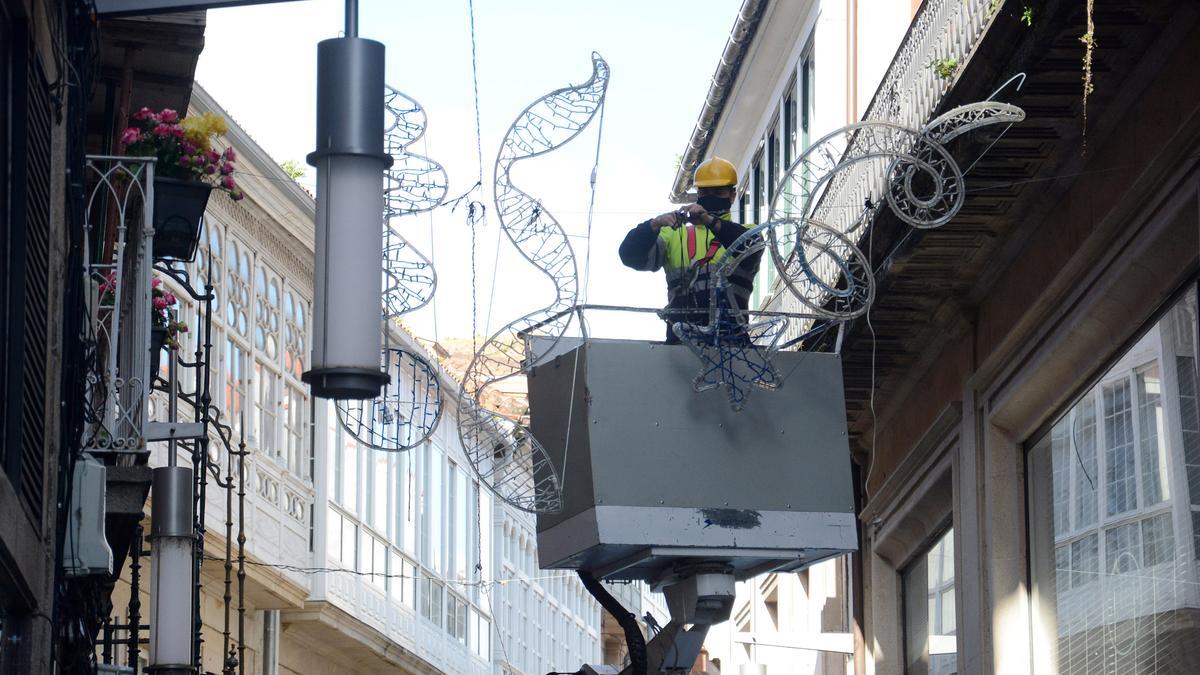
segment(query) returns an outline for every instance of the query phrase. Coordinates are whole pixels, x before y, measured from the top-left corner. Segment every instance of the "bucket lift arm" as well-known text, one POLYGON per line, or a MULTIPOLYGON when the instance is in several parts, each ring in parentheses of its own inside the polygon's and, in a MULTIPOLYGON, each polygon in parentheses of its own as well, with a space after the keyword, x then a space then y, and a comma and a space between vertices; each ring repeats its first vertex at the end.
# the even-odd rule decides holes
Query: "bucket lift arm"
POLYGON ((680 568, 656 584, 666 596, 672 620, 647 644, 634 615, 625 609, 590 572, 580 571, 579 576, 588 592, 616 619, 623 630, 631 664, 619 671, 611 666, 584 666, 575 675, 646 675, 650 673, 688 673, 699 654, 710 626, 728 619, 732 609, 735 578, 732 569, 717 564, 680 568))

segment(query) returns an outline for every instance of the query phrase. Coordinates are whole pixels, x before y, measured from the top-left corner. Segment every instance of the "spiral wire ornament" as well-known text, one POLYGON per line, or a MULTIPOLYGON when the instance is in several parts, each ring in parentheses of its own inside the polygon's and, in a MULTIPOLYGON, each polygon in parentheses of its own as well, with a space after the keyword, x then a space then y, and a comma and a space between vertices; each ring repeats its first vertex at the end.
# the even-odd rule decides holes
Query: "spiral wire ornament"
POLYGON ((407 450, 423 442, 434 432, 442 414, 441 387, 436 368, 417 352, 389 345, 392 320, 427 305, 436 291, 436 275, 432 263, 400 235, 394 222, 402 217, 434 209, 445 200, 448 190, 448 180, 444 168, 434 160, 408 152, 408 148, 424 136, 427 118, 424 109, 418 102, 392 87, 385 89, 385 148, 395 162, 384 176, 385 204, 382 216, 383 258, 383 291, 381 302, 385 341, 381 354, 383 367, 390 379, 377 398, 365 400, 343 400, 336 403, 339 421, 343 429, 359 443, 377 450, 395 452, 407 450))
POLYGON ((393 165, 385 174, 385 208, 383 222, 384 252, 384 314, 386 318, 393 318, 421 308, 430 302, 436 289, 436 274, 430 261, 401 236, 394 222, 400 218, 431 210, 442 204, 448 193, 448 180, 444 168, 434 160, 409 152, 408 148, 424 137, 427 117, 422 106, 412 98, 393 88, 387 86, 385 100, 385 149, 393 158, 393 165))
POLYGON ((945 147, 946 142, 987 125, 1016 123, 1024 119, 1024 110, 1010 104, 985 101, 953 108, 918 131, 887 122, 867 121, 842 127, 813 143, 787 170, 773 191, 768 222, 752 228, 732 244, 719 262, 711 292, 709 321, 706 327, 677 323, 672 329, 705 365, 693 384, 698 391, 725 385, 734 411, 744 408, 746 393, 752 387, 776 389, 783 381, 770 362, 790 318, 847 321, 867 313, 875 297, 875 277, 869 261, 850 236, 874 218, 885 202, 900 219, 916 229, 934 229, 954 219, 965 201, 963 172, 945 147), (747 256, 766 248, 785 288, 805 307, 806 313, 768 319, 747 325, 733 300, 730 276, 747 256), (829 226, 832 207, 821 200, 826 193, 841 194, 848 180, 868 182, 873 174, 882 177, 882 193, 866 196, 863 209, 844 229, 829 226))
POLYGON ((501 499, 516 508, 530 512, 553 512, 562 509, 561 476, 542 446, 523 425, 485 407, 483 398, 487 389, 508 378, 522 376, 541 361, 567 329, 579 297, 579 278, 576 260, 568 236, 555 217, 535 198, 513 184, 511 170, 518 162, 550 153, 579 136, 602 108, 610 75, 609 65, 593 51, 591 78, 579 85, 557 89, 534 101, 517 116, 505 135, 496 159, 494 183, 495 212, 505 236, 529 262, 552 281, 556 295, 550 305, 511 321, 488 338, 478 348, 464 374, 460 394, 460 440, 476 473, 501 499), (539 351, 532 352, 532 338, 542 338, 539 351))

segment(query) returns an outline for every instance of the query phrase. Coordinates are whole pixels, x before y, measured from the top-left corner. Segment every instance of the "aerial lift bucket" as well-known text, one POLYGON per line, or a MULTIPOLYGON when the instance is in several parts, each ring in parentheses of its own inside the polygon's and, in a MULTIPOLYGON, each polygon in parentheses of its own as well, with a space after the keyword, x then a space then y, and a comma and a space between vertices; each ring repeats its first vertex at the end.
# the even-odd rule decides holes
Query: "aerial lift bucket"
POLYGON ((777 390, 754 393, 743 410, 735 413, 721 390, 694 391, 698 361, 686 346, 627 340, 560 338, 556 343, 530 338, 531 353, 541 355, 528 377, 531 428, 562 475, 562 510, 537 515, 539 562, 543 569, 572 569, 597 580, 641 580, 666 594, 676 642, 684 637, 683 624, 711 625, 727 619, 732 606, 733 582, 767 572, 795 571, 858 548, 840 357, 830 352, 780 352, 772 358, 785 383, 777 390))

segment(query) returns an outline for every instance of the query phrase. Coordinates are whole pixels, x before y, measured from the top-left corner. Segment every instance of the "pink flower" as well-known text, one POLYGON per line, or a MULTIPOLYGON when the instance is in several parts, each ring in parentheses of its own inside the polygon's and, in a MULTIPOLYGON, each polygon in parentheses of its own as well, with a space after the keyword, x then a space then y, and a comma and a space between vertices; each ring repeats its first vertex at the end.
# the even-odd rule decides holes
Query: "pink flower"
POLYGON ((237 161, 237 155, 232 147, 228 147, 223 151, 222 157, 225 161, 231 163, 237 161))
POLYGON ((166 302, 168 306, 174 306, 177 302, 177 298, 172 292, 167 292, 163 297, 166 302))
POLYGON ((223 163, 220 167, 220 174, 227 176, 233 173, 235 169, 233 165, 228 163, 223 163))
POLYGON ((152 307, 157 311, 162 311, 166 310, 169 306, 166 301, 164 297, 155 297, 152 301, 152 307))
POLYGON ((152 289, 156 289, 160 286, 162 282, 160 278, 156 277, 152 279, 152 289))
POLYGON ((130 126, 129 128, 125 129, 120 138, 120 144, 126 146, 136 143, 140 138, 141 134, 139 130, 130 126))
POLYGON ((221 180, 221 184, 225 189, 232 190, 237 187, 235 181, 232 176, 225 175, 221 180))
POLYGON ((241 201, 245 196, 244 192, 239 188, 235 188, 230 191, 230 197, 235 201, 241 201))
POLYGON ((136 121, 143 121, 151 119, 155 117, 153 112, 147 107, 142 107, 139 111, 132 116, 132 119, 136 121))
POLYGON ((175 124, 171 126, 171 135, 179 139, 184 138, 185 134, 184 130, 181 125, 175 124))
POLYGON ((179 120, 178 112, 172 109, 164 108, 159 115, 160 122, 171 124, 179 120))
POLYGON ((183 167, 188 168, 190 165, 191 159, 186 155, 182 155, 179 160, 179 165, 183 167))
POLYGON ((203 170, 205 174, 209 174, 210 175, 216 173, 216 165, 212 164, 205 165, 203 170))
POLYGON ((206 155, 206 158, 208 162, 215 164, 220 161, 221 157, 219 153, 214 150, 209 150, 206 155))
POLYGON ((171 126, 163 123, 159 123, 154 127, 153 132, 156 136, 167 136, 172 135, 171 126))
POLYGON ((196 154, 197 148, 193 143, 187 140, 183 140, 181 143, 181 149, 184 154, 191 155, 196 154))

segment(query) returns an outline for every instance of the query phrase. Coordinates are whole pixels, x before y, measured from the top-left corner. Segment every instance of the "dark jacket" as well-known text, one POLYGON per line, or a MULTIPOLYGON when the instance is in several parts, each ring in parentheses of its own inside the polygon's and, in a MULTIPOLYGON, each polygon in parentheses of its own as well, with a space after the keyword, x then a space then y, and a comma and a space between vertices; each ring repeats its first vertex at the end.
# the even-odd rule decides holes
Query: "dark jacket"
MULTIPOLYGON (((666 341, 671 344, 680 342, 671 329, 671 324, 678 321, 707 326, 710 306, 709 265, 705 262, 682 265, 680 259, 671 255, 681 245, 672 238, 684 239, 687 235, 686 226, 675 228, 662 228, 656 233, 648 220, 637 225, 628 232, 620 246, 619 253, 622 263, 633 269, 647 271, 662 269, 666 272, 668 285, 668 309, 666 341)), ((720 244, 714 257, 718 259, 751 227, 732 222, 727 214, 723 214, 721 227, 714 232, 702 226, 696 226, 696 240, 698 255, 705 256, 714 241, 720 244)), ((762 252, 758 251, 746 257, 730 277, 734 299, 739 310, 747 310, 762 252)))

